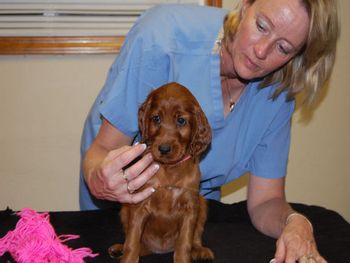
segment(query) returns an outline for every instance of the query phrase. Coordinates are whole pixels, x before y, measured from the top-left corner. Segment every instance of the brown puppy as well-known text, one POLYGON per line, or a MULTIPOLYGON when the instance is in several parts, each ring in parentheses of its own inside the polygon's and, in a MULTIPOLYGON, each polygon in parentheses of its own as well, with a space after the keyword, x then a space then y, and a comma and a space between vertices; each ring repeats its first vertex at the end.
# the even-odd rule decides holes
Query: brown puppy
POLYGON ((204 259, 209 260, 214 258, 213 252, 208 248, 203 247, 201 240, 207 213, 206 201, 199 193, 200 176, 199 163, 200 155, 209 145, 211 138, 211 130, 207 120, 198 102, 188 89, 176 83, 169 83, 151 92, 147 99, 139 110, 139 125, 143 141, 149 146, 147 150, 152 153, 154 160, 160 164, 160 169, 145 186, 152 186, 157 190, 151 197, 138 204, 123 204, 121 211, 121 219, 126 237, 124 245, 116 243, 108 250, 112 256, 122 251, 121 263, 137 263, 140 256, 152 253, 165 253, 174 251, 174 263, 189 263, 193 259, 204 259))

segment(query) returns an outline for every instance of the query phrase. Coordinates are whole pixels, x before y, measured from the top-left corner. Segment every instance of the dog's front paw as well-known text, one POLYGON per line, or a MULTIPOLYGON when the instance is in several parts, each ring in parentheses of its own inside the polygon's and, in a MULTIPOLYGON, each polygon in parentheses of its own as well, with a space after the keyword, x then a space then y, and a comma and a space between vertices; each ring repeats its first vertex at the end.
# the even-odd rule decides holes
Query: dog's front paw
POLYGON ((210 261, 214 259, 214 254, 211 249, 210 249, 206 247, 194 247, 192 250, 192 259, 195 260, 208 260, 210 261))
POLYGON ((115 244, 110 247, 109 246, 108 252, 111 258, 116 259, 120 259, 122 257, 123 253, 123 244, 115 244))

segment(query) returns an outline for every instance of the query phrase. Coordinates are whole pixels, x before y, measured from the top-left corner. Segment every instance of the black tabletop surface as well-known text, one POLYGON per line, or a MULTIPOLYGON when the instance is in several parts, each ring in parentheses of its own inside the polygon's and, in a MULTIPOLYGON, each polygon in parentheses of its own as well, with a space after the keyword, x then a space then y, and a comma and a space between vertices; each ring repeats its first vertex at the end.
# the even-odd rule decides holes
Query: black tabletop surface
MULTIPOLYGON (((214 251, 216 257, 213 263, 267 263, 273 258, 276 240, 263 235, 256 230, 250 222, 246 207, 246 201, 233 204, 224 204, 216 201, 208 200, 209 214, 203 237, 203 243, 214 251)), ((123 243, 124 237, 119 218, 119 206, 114 207, 116 208, 93 211, 50 212, 50 221, 58 235, 67 234, 75 234, 81 237, 77 239, 68 241, 65 244, 72 248, 88 247, 92 249, 94 253, 100 253, 96 258, 85 258, 85 262, 101 262, 105 263, 119 262, 110 258, 107 252, 108 247, 115 243, 123 243)), ((294 209, 308 216, 314 226, 314 231, 319 250, 324 257, 331 263, 350 263, 350 224, 336 212, 322 207, 292 203, 294 209)), ((19 217, 8 209, 0 212, 0 238, 6 235, 9 230, 13 230, 19 217)), ((140 263, 163 263, 172 262, 172 253, 158 255, 152 255, 140 258, 140 263)), ((7 252, 0 258, 0 262, 14 262, 7 252)))

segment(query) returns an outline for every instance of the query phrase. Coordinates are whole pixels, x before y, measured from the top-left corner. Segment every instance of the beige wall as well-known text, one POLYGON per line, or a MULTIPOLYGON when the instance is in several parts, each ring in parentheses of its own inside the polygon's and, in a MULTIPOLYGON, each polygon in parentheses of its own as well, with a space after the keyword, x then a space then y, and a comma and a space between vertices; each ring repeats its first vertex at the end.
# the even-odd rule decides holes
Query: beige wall
POLYGON ((9 206, 16 209, 28 206, 41 210, 61 210, 78 209, 78 202, 79 142, 84 119, 99 89, 103 84, 106 74, 114 56, 91 56, 16 56, 0 57, 0 118, 1 122, 0 137, 0 209, 9 206))
MULTIPOLYGON (((9 206, 14 209, 29 207, 39 210, 78 210, 79 140, 84 119, 98 91, 103 84, 109 67, 114 59, 113 55, 86 55, 82 56, 0 56, 0 124, 0 210, 9 206)), ((350 103, 347 103, 350 97, 350 90, 346 84, 350 83, 350 59, 347 47, 350 41, 350 31, 344 26, 349 24, 350 1, 341 0, 342 35, 339 44, 339 53, 334 73, 328 89, 314 111, 305 113, 298 108, 293 120, 292 143, 287 181, 287 193, 289 201, 323 206, 338 211, 350 221, 350 209, 348 203, 350 196, 348 188, 350 184, 350 134, 350 103)), ((236 182, 225 187, 223 201, 230 202, 245 199, 246 177, 236 182)), ((232 6, 232 1, 224 1, 224 7, 232 6)))

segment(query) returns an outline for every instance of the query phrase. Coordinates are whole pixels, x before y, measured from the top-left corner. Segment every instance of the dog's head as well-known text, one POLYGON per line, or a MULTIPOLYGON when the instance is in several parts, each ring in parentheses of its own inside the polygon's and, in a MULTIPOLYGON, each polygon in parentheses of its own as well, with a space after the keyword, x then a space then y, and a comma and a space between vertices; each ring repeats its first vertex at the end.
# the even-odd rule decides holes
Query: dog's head
POLYGON ((151 92, 140 108, 138 116, 140 130, 143 142, 147 144, 155 160, 161 163, 171 164, 180 161, 188 155, 195 156, 203 152, 207 147, 211 140, 211 130, 207 119, 198 102, 189 90, 180 84, 174 82, 165 85, 151 92))

